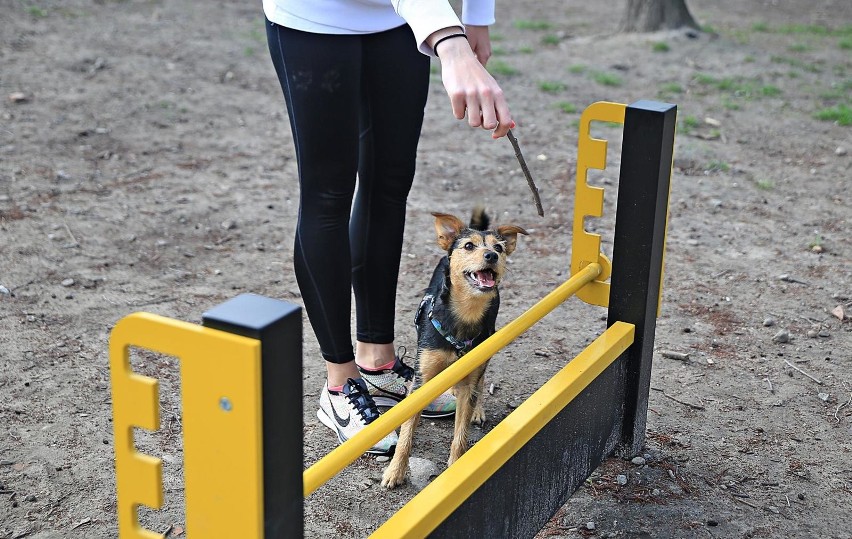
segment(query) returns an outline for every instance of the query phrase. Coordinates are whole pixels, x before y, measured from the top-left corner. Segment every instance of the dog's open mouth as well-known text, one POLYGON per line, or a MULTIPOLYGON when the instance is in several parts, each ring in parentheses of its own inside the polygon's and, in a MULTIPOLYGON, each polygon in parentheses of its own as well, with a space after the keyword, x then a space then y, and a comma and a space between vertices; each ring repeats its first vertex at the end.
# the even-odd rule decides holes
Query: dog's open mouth
POLYGON ((486 291, 493 289, 496 285, 496 275, 494 271, 490 269, 484 269, 472 272, 466 272, 465 275, 472 286, 480 290, 486 291))

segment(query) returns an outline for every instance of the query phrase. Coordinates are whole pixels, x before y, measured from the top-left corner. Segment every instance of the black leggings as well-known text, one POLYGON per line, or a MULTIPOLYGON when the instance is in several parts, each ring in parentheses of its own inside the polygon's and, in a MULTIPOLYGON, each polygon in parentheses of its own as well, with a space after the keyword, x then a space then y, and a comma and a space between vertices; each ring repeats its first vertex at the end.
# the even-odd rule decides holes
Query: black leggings
POLYGON ((267 21, 267 35, 271 56, 285 96, 296 151, 300 189, 300 205, 294 250, 295 272, 306 310, 325 360, 340 364, 354 359, 350 330, 351 290, 355 294, 357 339, 362 342, 382 344, 394 342, 395 301, 407 200, 415 170, 416 153, 428 90, 429 58, 418 51, 413 34, 408 26, 374 34, 354 35, 334 35, 309 33, 286 28, 267 21))

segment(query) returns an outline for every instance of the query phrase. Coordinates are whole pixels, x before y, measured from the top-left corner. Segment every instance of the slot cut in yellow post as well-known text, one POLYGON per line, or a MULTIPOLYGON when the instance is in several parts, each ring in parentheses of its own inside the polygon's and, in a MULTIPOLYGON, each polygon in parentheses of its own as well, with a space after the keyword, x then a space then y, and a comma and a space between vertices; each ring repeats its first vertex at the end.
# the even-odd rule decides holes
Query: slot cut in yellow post
POLYGON ((603 269, 601 276, 578 292, 577 296, 587 303, 604 307, 608 306, 610 285, 607 281, 611 274, 612 263, 601 251, 601 235, 585 231, 585 217, 603 217, 604 188, 588 186, 588 169, 606 170, 607 140, 593 138, 590 133, 591 121, 598 121, 624 124, 626 104, 606 102, 596 102, 585 109, 580 119, 577 160, 576 187, 573 228, 573 238, 571 262, 571 275, 575 274, 588 264, 599 263, 603 269))
POLYGON ((243 537, 263 538, 263 506, 260 341, 147 313, 134 313, 120 320, 112 331, 110 339, 110 362, 113 409, 119 539, 163 539, 164 535, 142 528, 138 520, 138 505, 159 509, 163 503, 162 461, 157 457, 140 453, 135 448, 133 430, 138 427, 152 431, 159 430, 158 380, 133 372, 129 359, 130 347, 139 347, 179 358, 181 371, 186 519, 187 531, 193 536, 207 539, 243 537))

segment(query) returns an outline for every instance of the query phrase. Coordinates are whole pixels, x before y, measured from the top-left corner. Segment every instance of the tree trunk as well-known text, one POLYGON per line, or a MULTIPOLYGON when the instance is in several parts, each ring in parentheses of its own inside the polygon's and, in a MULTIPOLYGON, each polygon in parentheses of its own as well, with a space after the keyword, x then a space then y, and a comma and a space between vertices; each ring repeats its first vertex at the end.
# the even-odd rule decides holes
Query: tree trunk
POLYGON ((689 11, 684 0, 627 0, 627 6, 625 18, 622 24, 622 31, 629 32, 651 32, 666 29, 674 29, 685 27, 700 29, 689 11))

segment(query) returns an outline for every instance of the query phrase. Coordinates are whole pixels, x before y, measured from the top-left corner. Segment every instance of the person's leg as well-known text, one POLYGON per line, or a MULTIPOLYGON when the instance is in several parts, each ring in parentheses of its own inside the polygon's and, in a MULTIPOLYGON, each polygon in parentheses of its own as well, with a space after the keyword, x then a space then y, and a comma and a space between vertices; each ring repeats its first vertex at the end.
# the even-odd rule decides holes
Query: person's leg
MULTIPOLYGON (((351 262, 348 229, 358 158, 359 109, 361 86, 361 36, 319 35, 287 29, 267 22, 267 35, 271 55, 287 104, 299 170, 300 204, 294 250, 294 267, 305 308, 325 359, 328 378, 320 395, 317 418, 337 434, 342 443, 378 417, 378 409, 355 365, 350 332, 351 262)), ((387 454, 393 451, 398 439, 393 431, 370 449, 370 453, 387 454)))
POLYGON ((357 36, 323 35, 297 31, 267 23, 270 51, 286 99, 299 169, 300 202, 294 249, 294 268, 307 314, 318 341, 323 356, 328 363, 329 382, 331 386, 340 386, 350 377, 357 377, 350 331, 351 289, 351 258, 348 234, 349 218, 357 171, 360 93, 361 87, 361 49, 357 36))
POLYGON ((429 59, 417 50, 412 32, 407 25, 390 31, 364 36, 362 94, 358 186, 349 230, 353 256, 352 279, 356 302, 357 328, 356 360, 360 366, 368 368, 389 367, 394 361, 394 327, 396 292, 405 220, 406 202, 414 177, 417 147, 420 135, 429 82, 429 59))

